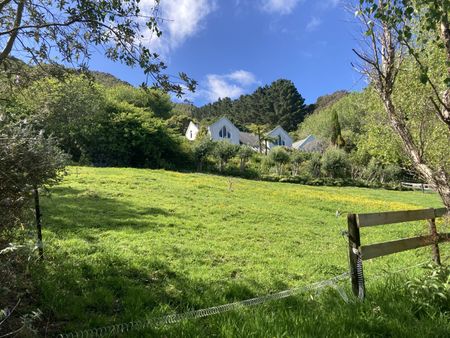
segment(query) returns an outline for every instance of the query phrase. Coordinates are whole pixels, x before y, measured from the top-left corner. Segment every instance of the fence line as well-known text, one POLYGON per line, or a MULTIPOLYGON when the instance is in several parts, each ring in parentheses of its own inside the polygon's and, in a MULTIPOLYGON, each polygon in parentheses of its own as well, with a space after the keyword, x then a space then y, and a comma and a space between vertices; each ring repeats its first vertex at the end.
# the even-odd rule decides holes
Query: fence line
POLYGON ((194 310, 178 314, 167 315, 162 317, 150 318, 142 320, 112 325, 103 327, 68 333, 59 334, 57 338, 85 338, 102 337, 121 333, 125 333, 134 330, 141 330, 153 326, 157 326, 177 323, 186 319, 192 319, 201 318, 230 311, 244 307, 258 305, 271 301, 286 298, 291 296, 309 291, 320 290, 326 287, 331 287, 336 288, 339 293, 346 302, 348 302, 348 298, 344 290, 340 289, 335 283, 347 279, 349 275, 347 272, 340 275, 308 285, 258 297, 198 310, 194 310))

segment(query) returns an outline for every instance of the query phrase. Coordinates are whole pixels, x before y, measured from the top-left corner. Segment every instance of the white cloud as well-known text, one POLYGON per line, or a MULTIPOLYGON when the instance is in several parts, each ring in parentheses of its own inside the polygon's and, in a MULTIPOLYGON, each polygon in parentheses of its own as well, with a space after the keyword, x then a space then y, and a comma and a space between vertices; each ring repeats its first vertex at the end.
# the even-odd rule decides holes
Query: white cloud
POLYGON ((234 99, 245 93, 252 85, 258 83, 254 74, 244 70, 238 70, 225 75, 213 74, 207 74, 204 88, 199 90, 198 95, 210 101, 215 101, 220 98, 228 97, 234 99))
POLYGON ((271 13, 284 14, 290 14, 294 9, 300 1, 301 0, 262 0, 261 5, 262 3, 262 8, 263 10, 271 13))
POLYGON ((227 75, 226 76, 226 77, 239 83, 243 85, 249 85, 253 84, 257 82, 255 76, 250 72, 243 70, 239 70, 234 72, 227 75))
POLYGON ((320 26, 322 22, 321 20, 315 17, 312 17, 309 22, 308 22, 306 26, 306 30, 310 32, 314 30, 320 26))
MULTIPOLYGON (((204 19, 217 8, 216 0, 161 0, 160 2, 158 15, 161 19, 159 26, 162 32, 162 36, 158 38, 147 29, 142 32, 144 36, 143 41, 155 49, 160 53, 166 54, 179 46, 189 38, 193 36, 204 27, 204 19)), ((155 0, 141 0, 140 4, 143 16, 152 15, 155 4, 155 0)))

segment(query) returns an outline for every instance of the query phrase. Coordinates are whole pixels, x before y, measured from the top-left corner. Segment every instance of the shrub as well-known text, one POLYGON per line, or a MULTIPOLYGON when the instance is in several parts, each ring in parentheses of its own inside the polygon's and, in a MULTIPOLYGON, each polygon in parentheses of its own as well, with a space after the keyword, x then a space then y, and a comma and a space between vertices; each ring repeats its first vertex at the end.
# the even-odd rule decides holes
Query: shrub
POLYGON ((241 173, 244 172, 247 163, 249 159, 253 156, 254 152, 249 146, 247 146, 243 145, 242 147, 241 145, 237 153, 237 154, 240 160, 240 171, 241 173))
POLYGON ((318 153, 313 153, 311 156, 310 160, 307 161, 305 165, 307 174, 314 178, 319 178, 321 175, 321 166, 322 168, 321 155, 318 153))
POLYGON ((276 168, 276 172, 278 175, 282 175, 284 170, 284 166, 288 163, 290 158, 288 152, 282 147, 275 147, 273 148, 272 148, 268 156, 270 160, 274 163, 276 168))
POLYGON ((291 165, 292 173, 293 176, 297 176, 299 174, 300 166, 302 163, 306 161, 309 156, 309 154, 308 153, 296 150, 293 150, 290 155, 290 161, 291 165))
POLYGON ((206 138, 202 138, 194 142, 191 149, 193 154, 194 159, 197 164, 197 170, 202 172, 204 164, 208 156, 212 151, 214 148, 214 144, 210 139, 206 138))
POLYGON ((321 163, 324 174, 332 178, 344 178, 348 176, 349 172, 349 162, 347 154, 344 150, 333 148, 327 149, 322 157, 321 163))
POLYGON ((226 141, 219 141, 218 143, 217 141, 212 152, 218 161, 219 165, 219 171, 223 173, 225 166, 230 159, 235 156, 238 150, 238 146, 232 144, 226 141))
POLYGON ((439 313, 446 313, 450 312, 450 270, 448 267, 434 266, 429 266, 429 272, 420 278, 416 278, 407 282, 407 287, 410 293, 412 299, 415 306, 414 310, 416 314, 427 314, 432 317, 439 313))

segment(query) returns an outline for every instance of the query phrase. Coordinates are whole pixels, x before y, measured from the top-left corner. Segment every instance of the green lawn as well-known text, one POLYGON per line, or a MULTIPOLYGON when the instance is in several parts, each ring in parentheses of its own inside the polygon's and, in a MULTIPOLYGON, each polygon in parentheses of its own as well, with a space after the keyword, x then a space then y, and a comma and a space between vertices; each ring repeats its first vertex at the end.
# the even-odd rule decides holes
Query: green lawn
MULTIPOLYGON (((347 271, 347 245, 340 232, 346 228, 346 213, 412 209, 442 206, 436 195, 417 192, 402 192, 356 188, 314 187, 290 184, 262 182, 200 174, 187 174, 158 170, 70 167, 69 174, 60 185, 52 188, 50 197, 43 198, 42 205, 46 259, 43 273, 34 272, 38 287, 40 308, 52 318, 51 332, 78 330, 228 303, 290 288, 329 278, 347 271), (337 209, 344 215, 335 217, 337 209)), ((430 258, 430 247, 377 259, 364 263, 369 297, 365 304, 347 305, 331 290, 320 297, 299 296, 240 311, 132 333, 126 337, 159 336, 333 336, 340 335, 367 336, 379 335, 406 336, 446 336, 450 331, 448 318, 420 318, 407 311, 412 307, 403 291, 397 291, 402 278, 370 280, 381 272, 396 270, 430 258)), ((426 225, 409 223, 362 230, 362 242, 367 243, 415 235, 426 231, 426 225)), ((441 246, 442 256, 450 254, 449 246, 441 246)))

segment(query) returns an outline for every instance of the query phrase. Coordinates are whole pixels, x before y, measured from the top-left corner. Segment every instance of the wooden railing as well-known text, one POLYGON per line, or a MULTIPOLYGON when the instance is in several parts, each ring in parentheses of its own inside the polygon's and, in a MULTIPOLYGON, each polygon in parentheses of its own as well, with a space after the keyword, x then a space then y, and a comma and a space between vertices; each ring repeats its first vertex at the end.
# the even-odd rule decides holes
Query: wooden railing
POLYGON ((365 288, 362 261, 417 248, 431 245, 433 250, 433 260, 440 265, 439 243, 446 242, 450 242, 450 233, 438 233, 436 227, 435 219, 442 217, 447 213, 447 209, 443 208, 439 209, 429 209, 359 214, 348 214, 349 259, 350 261, 350 271, 352 283, 352 288, 355 295, 362 299, 365 297, 365 288), (414 237, 386 242, 367 245, 361 245, 360 228, 413 221, 419 221, 422 220, 427 220, 429 225, 430 235, 414 237))
POLYGON ((415 190, 420 190, 425 193, 426 192, 431 192, 435 191, 435 189, 432 184, 417 183, 401 182, 401 186, 407 188, 415 190))

